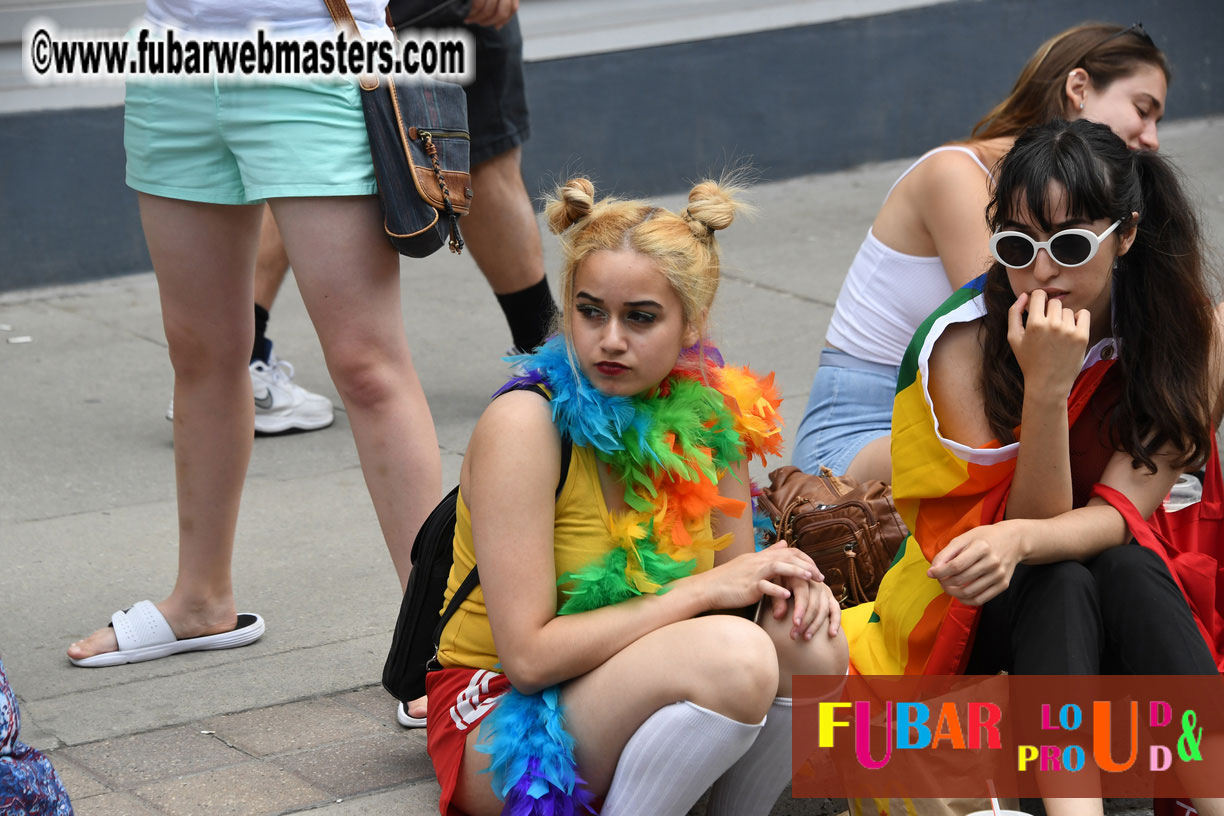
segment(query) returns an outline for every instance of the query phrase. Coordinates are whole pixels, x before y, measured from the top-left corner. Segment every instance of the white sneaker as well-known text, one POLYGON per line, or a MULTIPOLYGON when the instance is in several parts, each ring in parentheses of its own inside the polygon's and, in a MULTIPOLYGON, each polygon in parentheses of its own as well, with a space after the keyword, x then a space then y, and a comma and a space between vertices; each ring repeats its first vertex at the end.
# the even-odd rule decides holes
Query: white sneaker
POLYGON ((295 429, 306 431, 329 427, 334 421, 334 407, 327 397, 306 390, 293 382, 294 370, 291 364, 272 353, 267 364, 261 361, 252 362, 249 367, 255 405, 255 431, 264 434, 276 434, 295 429))
MULTIPOLYGON (((334 407, 327 397, 311 392, 293 383, 294 369, 291 364, 272 353, 268 364, 261 361, 252 362, 249 367, 255 405, 254 431, 264 434, 277 434, 292 430, 308 431, 329 427, 334 421, 334 407)), ((173 420, 174 410, 172 397, 166 413, 166 420, 173 420)))

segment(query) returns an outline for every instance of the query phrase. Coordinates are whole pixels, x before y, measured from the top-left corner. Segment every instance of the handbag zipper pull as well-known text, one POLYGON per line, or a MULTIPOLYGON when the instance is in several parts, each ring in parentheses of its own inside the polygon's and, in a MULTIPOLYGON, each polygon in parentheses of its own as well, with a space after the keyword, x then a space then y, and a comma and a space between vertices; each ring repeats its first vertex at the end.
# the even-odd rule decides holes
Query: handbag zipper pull
POLYGON ((464 243, 458 228, 458 217, 451 204, 449 190, 446 184, 437 156, 437 149, 433 142, 433 133, 422 130, 417 132, 424 145, 426 153, 430 157, 442 194, 445 207, 445 211, 449 221, 449 248, 452 253, 461 254, 464 247, 464 243))

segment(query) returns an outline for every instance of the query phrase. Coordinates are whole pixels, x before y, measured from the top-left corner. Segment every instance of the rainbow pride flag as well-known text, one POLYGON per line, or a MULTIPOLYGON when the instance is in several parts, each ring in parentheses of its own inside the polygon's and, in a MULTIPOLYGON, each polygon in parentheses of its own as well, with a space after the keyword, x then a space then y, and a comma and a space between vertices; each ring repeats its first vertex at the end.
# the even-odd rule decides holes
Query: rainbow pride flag
MULTIPOLYGON (((945 594, 937 581, 925 575, 934 556, 955 537, 968 530, 1002 520, 1015 465, 1018 444, 999 445, 996 441, 983 448, 970 448, 941 436, 927 387, 930 354, 934 344, 950 325, 977 320, 985 314, 982 276, 957 291, 919 327, 903 359, 899 374, 892 426, 893 495, 898 511, 911 532, 882 580, 876 600, 846 610, 843 615, 853 669, 862 674, 953 674, 963 672, 979 611, 945 594)), ((1089 357, 1073 388, 1068 404, 1070 424, 1075 424, 1114 361, 1089 357)))

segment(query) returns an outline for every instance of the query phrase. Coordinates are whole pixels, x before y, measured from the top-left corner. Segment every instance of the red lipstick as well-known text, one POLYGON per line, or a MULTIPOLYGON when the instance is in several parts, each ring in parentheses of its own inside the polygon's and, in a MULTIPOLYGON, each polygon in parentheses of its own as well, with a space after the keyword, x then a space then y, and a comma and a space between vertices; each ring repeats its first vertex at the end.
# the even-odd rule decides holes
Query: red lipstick
POLYGON ((596 363, 595 367, 600 373, 606 376, 617 376, 628 371, 628 367, 618 363, 607 361, 596 363))

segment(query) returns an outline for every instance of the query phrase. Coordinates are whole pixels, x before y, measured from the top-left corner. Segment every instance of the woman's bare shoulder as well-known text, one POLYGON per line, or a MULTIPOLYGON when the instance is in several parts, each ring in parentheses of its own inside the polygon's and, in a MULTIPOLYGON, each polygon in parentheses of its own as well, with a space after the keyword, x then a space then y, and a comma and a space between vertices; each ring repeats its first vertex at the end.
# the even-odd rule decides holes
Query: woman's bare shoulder
POLYGON ((461 483, 467 484, 474 462, 486 466, 491 464, 501 471, 507 463, 512 463, 519 473, 531 468, 537 463, 544 467, 559 468, 560 434, 553 421, 549 401, 534 391, 521 390, 508 392, 497 397, 486 407, 476 425, 466 451, 461 473, 461 483))

